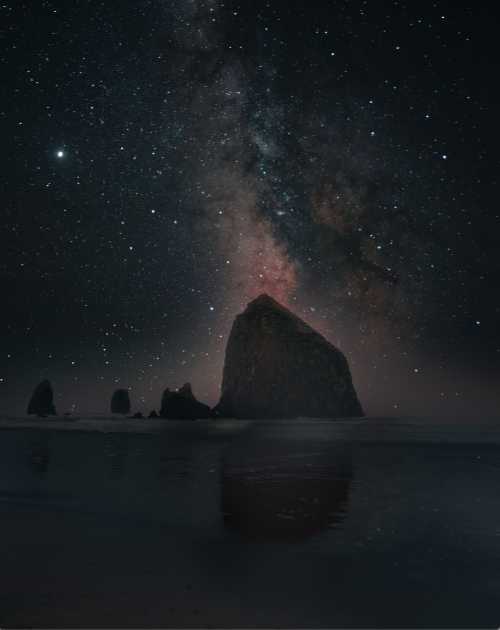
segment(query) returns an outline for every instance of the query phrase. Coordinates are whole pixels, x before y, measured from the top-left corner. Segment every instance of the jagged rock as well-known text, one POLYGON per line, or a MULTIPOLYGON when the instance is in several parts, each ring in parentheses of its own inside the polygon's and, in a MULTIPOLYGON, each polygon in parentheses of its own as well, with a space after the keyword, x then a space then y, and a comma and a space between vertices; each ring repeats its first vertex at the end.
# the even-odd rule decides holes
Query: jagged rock
POLYGON ((116 414, 120 414, 127 415, 130 411, 130 401, 129 394, 128 390, 124 389, 119 389, 114 392, 111 401, 111 413, 116 414))
POLYGON ((53 401, 53 392, 51 384, 48 380, 44 380, 36 387, 30 400, 28 407, 27 413, 31 415, 35 414, 39 416, 56 415, 56 410, 53 401))
POLYGON ((132 419, 143 419, 144 417, 142 413, 140 412, 136 412, 132 417, 132 419))
POLYGON ((160 417, 156 411, 157 410, 152 410, 149 415, 148 418, 153 419, 153 418, 156 419, 160 417))
POLYGON ((191 385, 187 382, 183 387, 176 391, 171 391, 167 388, 164 392, 162 397, 160 417, 170 419, 203 419, 212 417, 210 407, 196 400, 192 392, 191 385))
POLYGON ((342 417, 362 416, 363 412, 354 389, 348 364, 344 355, 321 335, 287 309, 267 295, 263 294, 249 304, 244 312, 237 317, 233 325, 226 350, 221 399, 215 410, 218 416, 242 418, 342 417))

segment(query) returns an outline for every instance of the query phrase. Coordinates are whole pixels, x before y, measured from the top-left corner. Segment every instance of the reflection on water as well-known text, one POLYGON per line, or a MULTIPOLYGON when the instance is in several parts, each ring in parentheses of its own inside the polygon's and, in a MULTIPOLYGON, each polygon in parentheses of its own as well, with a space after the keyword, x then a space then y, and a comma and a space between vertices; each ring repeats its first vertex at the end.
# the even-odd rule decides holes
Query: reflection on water
POLYGON ((0 627, 497 627, 500 577, 500 429, 421 427, 375 422, 358 423, 296 422, 260 423, 208 422, 153 425, 154 432, 126 432, 38 430, 0 430, 0 627))
POLYGON ((279 481, 265 480, 255 480, 224 474, 222 480, 222 508, 225 524, 252 538, 284 541, 307 538, 326 528, 331 527, 340 522, 345 514, 351 480, 347 478, 333 478, 328 480, 291 478, 279 481))
POLYGON ((128 451, 129 436, 125 434, 111 434, 106 436, 104 447, 104 452, 110 463, 110 479, 120 479, 124 477, 126 467, 128 451))
POLYGON ((28 466, 36 477, 43 478, 46 476, 48 471, 50 458, 49 439, 49 434, 45 432, 41 432, 36 434, 30 439, 28 449, 28 458, 27 460, 28 466))
POLYGON ((168 481, 188 478, 190 472, 190 458, 185 455, 174 455, 160 454, 158 474, 161 479, 168 481))
POLYGON ((306 539, 327 528, 333 527, 343 519, 347 509, 352 473, 352 460, 350 447, 346 444, 321 449, 317 445, 309 450, 302 445, 296 446, 295 453, 292 446, 266 441, 258 440, 251 448, 246 443, 244 450, 236 447, 226 455, 221 471, 221 508, 226 526, 239 532, 247 537, 261 540, 286 541, 306 539))

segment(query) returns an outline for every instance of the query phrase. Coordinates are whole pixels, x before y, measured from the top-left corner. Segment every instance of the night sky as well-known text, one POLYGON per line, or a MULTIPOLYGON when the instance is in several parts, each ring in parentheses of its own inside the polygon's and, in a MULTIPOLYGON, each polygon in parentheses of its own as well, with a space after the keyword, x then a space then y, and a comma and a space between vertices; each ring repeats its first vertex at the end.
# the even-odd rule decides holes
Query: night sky
POLYGON ((478 3, 418 2, 153 0, 109 2, 5 0, 0 6, 2 97, 0 104, 2 204, 0 232, 1 325, 0 364, 0 411, 23 414, 31 391, 43 377, 53 381, 58 411, 106 413, 115 387, 130 387, 133 411, 158 408, 162 389, 191 381, 196 397, 213 404, 218 400, 225 346, 232 321, 251 298, 265 291, 292 309, 346 352, 362 404, 368 414, 443 416, 496 414, 500 398, 500 226, 498 200, 499 109, 497 19, 478 3))

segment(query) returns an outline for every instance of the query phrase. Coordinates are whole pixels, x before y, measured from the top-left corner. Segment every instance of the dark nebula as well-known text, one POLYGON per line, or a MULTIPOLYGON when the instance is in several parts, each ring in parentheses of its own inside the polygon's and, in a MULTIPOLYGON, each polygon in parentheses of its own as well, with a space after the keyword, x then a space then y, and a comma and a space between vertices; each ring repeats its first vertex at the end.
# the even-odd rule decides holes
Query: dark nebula
POLYGON ((162 390, 192 382, 198 399, 215 404, 219 394, 225 345, 233 318, 259 293, 268 293, 315 327, 347 355, 362 404, 369 415, 497 413, 500 364, 499 308, 498 107, 496 28, 491 15, 480 7, 463 8, 451 2, 407 3, 182 0, 108 3, 7 2, 0 7, 4 98, 1 105, 3 220, 1 224, 2 344, 0 351, 0 397, 3 412, 22 413, 33 387, 45 377, 53 383, 57 410, 106 413, 113 390, 129 387, 133 411, 159 408, 162 390))

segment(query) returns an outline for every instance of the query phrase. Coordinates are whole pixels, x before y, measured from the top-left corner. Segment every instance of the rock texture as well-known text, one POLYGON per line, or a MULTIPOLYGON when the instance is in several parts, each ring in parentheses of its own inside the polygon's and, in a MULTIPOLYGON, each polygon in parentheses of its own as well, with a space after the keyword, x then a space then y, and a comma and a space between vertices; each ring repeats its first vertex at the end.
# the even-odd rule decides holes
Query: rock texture
POLYGON ((29 403, 27 413, 30 414, 35 414, 39 416, 57 415, 53 400, 53 392, 51 384, 48 380, 43 380, 35 389, 29 403))
POLYGON ((128 414, 130 411, 130 401, 129 394, 128 390, 124 389, 119 389, 114 392, 111 401, 111 413, 116 414, 128 414))
POLYGON ((206 405, 197 401, 193 394, 190 383, 186 383, 183 387, 176 391, 171 391, 167 388, 163 394, 161 406, 160 417, 170 419, 184 419, 189 420, 210 418, 212 415, 210 408, 206 405))
POLYGON ((249 304, 244 312, 237 317, 233 325, 226 350, 221 399, 215 410, 218 416, 244 418, 341 417, 363 416, 363 412, 354 388, 347 360, 342 353, 317 332, 287 309, 267 295, 263 294, 249 304))

